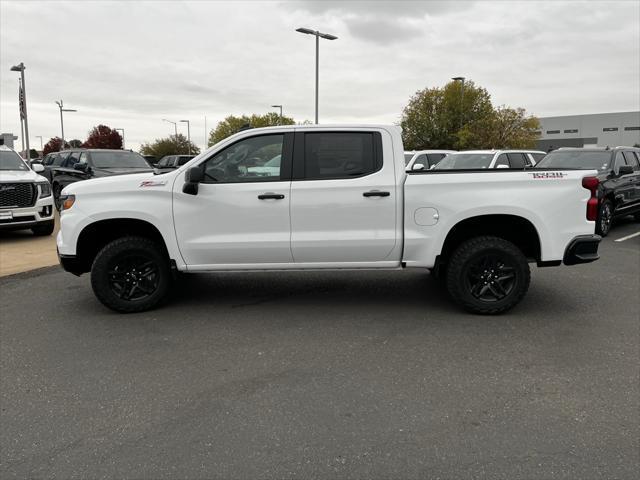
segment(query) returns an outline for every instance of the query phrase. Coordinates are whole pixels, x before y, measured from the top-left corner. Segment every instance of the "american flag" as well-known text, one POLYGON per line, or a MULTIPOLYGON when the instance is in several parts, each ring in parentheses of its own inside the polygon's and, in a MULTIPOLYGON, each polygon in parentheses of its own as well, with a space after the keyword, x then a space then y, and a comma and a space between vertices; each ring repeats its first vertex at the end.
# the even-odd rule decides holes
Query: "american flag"
POLYGON ((19 104, 20 116, 23 121, 25 117, 25 109, 24 92, 21 83, 19 83, 19 104))

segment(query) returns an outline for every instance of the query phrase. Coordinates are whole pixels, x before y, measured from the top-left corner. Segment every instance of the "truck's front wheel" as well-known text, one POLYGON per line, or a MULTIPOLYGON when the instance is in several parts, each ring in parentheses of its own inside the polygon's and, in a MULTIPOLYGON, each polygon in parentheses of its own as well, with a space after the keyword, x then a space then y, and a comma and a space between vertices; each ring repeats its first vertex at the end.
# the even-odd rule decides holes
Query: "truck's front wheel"
POLYGON ((483 236, 471 239, 465 242, 458 247, 451 257, 447 273, 447 289, 454 300, 467 310, 479 314, 499 314, 512 308, 521 301, 528 289, 530 281, 530 270, 525 256, 514 244, 501 238, 489 236, 483 236))
POLYGON ((117 239, 107 244, 98 254, 93 263, 91 271, 91 281, 94 292, 98 299, 106 306, 118 312, 127 313, 144 311, 154 307, 163 300, 169 289, 171 277, 170 267, 168 260, 156 243, 147 238, 130 236, 117 239))

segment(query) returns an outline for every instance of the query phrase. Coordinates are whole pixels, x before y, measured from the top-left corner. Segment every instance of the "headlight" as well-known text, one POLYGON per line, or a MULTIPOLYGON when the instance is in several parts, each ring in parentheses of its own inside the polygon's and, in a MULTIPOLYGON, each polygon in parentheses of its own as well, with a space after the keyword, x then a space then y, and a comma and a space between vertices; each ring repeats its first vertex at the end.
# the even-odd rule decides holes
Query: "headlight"
POLYGON ((75 195, 61 195, 59 199, 60 201, 61 209, 62 211, 67 210, 71 208, 75 202, 75 195))
POLYGON ((50 182, 39 182, 41 183, 37 183, 39 191, 39 198, 43 198, 51 196, 51 187, 49 183, 50 182))

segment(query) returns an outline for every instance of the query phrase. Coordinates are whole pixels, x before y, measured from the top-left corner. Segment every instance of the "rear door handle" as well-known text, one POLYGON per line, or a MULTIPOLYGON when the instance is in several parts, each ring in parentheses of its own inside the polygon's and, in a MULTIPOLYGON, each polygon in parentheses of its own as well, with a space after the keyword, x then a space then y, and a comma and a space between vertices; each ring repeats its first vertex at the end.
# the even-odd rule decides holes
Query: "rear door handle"
POLYGON ((278 200, 286 198, 284 194, 277 194, 269 192, 262 194, 258 195, 258 199, 263 200, 270 199, 274 199, 278 200))
POLYGON ((382 191, 372 190, 373 191, 364 192, 363 195, 365 197, 386 197, 390 196, 390 192, 386 191, 382 191))

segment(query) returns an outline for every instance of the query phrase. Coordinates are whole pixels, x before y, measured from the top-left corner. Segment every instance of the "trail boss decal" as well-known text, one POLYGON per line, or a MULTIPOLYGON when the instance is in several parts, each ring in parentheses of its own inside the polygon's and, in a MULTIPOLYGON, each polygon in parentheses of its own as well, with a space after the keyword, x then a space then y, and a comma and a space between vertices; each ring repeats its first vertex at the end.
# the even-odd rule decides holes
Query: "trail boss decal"
POLYGON ((141 181, 140 187, 158 187, 166 185, 167 182, 165 180, 161 181, 153 180, 149 180, 145 181, 141 181))
POLYGON ((534 172, 533 174, 532 172, 533 179, 561 179, 567 176, 568 174, 561 172, 534 172))

